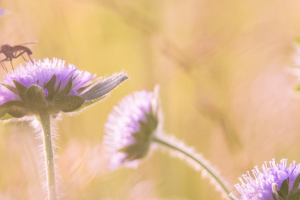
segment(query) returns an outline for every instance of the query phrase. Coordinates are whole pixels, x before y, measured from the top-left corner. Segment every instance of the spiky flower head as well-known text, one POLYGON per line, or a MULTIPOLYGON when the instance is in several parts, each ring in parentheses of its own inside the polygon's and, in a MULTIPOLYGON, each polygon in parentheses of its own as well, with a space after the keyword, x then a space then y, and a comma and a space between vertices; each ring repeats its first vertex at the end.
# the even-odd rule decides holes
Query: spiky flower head
POLYGON ((22 120, 38 114, 42 111, 46 111, 55 117, 60 112, 74 112, 92 104, 105 97, 108 93, 122 82, 128 78, 127 75, 122 72, 102 80, 101 78, 92 80, 97 76, 77 69, 74 65, 70 64, 66 67, 64 61, 54 58, 53 61, 46 58, 43 62, 39 60, 40 61, 28 62, 25 67, 21 65, 11 73, 6 73, 4 82, 0 82, 0 120, 6 120, 16 118, 18 118, 22 120))
POLYGON ((269 168, 267 162, 263 163, 262 170, 261 172, 257 166, 252 170, 253 177, 249 173, 242 175, 244 179, 240 178, 241 184, 234 185, 240 194, 238 198, 231 193, 230 195, 233 199, 238 200, 298 200, 300 197, 300 192, 299 188, 300 178, 299 174, 300 172, 300 164, 296 165, 295 160, 288 168, 287 163, 287 159, 282 159, 280 163, 276 164, 274 159, 269 162, 269 168))
POLYGON ((111 156, 109 168, 117 168, 122 164, 128 167, 136 167, 140 159, 143 158, 148 153, 153 135, 156 133, 160 126, 161 115, 160 113, 158 99, 158 86, 157 86, 154 93, 143 90, 134 92, 133 95, 128 95, 119 102, 119 106, 115 106, 112 112, 109 114, 107 123, 105 125, 105 131, 104 142, 107 151, 111 156))
POLYGON ((10 11, 2 9, 1 7, 0 9, 0 18, 3 14, 4 15, 10 14, 10 11))

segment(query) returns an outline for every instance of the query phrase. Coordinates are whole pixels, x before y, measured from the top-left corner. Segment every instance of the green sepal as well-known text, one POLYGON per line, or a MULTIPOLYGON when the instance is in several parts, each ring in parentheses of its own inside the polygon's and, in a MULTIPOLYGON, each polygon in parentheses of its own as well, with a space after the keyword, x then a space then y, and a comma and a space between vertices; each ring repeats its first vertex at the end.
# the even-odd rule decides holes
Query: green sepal
POLYGON ((17 95, 19 94, 17 89, 16 88, 6 84, 1 83, 1 85, 5 87, 12 92, 17 95))
POLYGON ((132 134, 132 135, 135 139, 139 141, 138 143, 142 142, 145 143, 150 144, 153 133, 156 129, 158 124, 158 120, 152 115, 151 114, 147 114, 146 117, 147 122, 141 121, 139 121, 139 125, 140 125, 139 131, 132 134))
POLYGON ((74 112, 79 111, 92 105, 98 102, 103 99, 104 99, 104 97, 100 97, 102 98, 99 98, 95 100, 90 101, 86 101, 77 109, 73 111, 76 111, 74 112))
POLYGON ((85 90, 90 87, 98 81, 98 79, 94 81, 88 85, 85 86, 78 89, 77 92, 80 93, 84 91, 85 90))
POLYGON ((299 200, 300 198, 300 190, 298 190, 292 194, 289 195, 287 199, 288 200, 299 200))
POLYGON ((67 97, 67 96, 70 92, 72 88, 73 76, 69 79, 69 80, 64 89, 60 92, 56 94, 55 93, 54 100, 59 100, 64 98, 67 97))
POLYGON ((29 112, 30 111, 26 108, 18 107, 14 107, 16 108, 11 108, 7 113, 13 117, 16 118, 21 118, 28 114, 29 112))
POLYGON ((137 159, 143 158, 148 153, 150 145, 150 143, 142 142, 139 141, 137 144, 127 146, 122 148, 117 151, 120 152, 124 152, 128 154, 127 158, 126 159, 127 161, 131 161, 137 159))
POLYGON ((7 113, 11 115, 12 117, 16 117, 18 118, 22 117, 28 112, 27 105, 25 102, 21 101, 10 101, 6 102, 1 105, 0 106, 0 118, 2 119, 7 113))
POLYGON ((2 118, 8 111, 8 109, 0 109, 0 118, 2 118))
POLYGON ((130 145, 122 148, 117 151, 119 152, 124 152, 128 154, 128 156, 125 160, 133 160, 138 159, 144 157, 147 153, 149 149, 153 133, 157 127, 158 121, 153 115, 149 114, 146 117, 147 122, 142 121, 138 121, 140 126, 139 131, 132 134, 133 137, 137 140, 136 144, 130 145))
POLYGON ((36 85, 31 85, 28 89, 25 96, 26 102, 30 111, 34 113, 40 113, 41 111, 46 109, 47 104, 45 99, 44 92, 43 88, 40 87, 36 85))
POLYGON ((110 77, 107 78, 94 84, 89 90, 84 93, 80 95, 83 99, 89 101, 97 99, 106 95, 112 90, 124 81, 128 79, 129 78, 124 72, 120 72, 122 73, 115 74, 110 77))
POLYGON ((153 130, 154 131, 156 127, 155 128, 150 126, 148 122, 147 120, 147 122, 139 121, 140 126, 140 130, 138 132, 134 133, 133 132, 133 137, 135 137, 137 139, 141 139, 146 140, 150 139, 149 135, 153 134, 153 130))
MULTIPOLYGON (((151 111, 148 115, 147 113, 146 116, 147 122, 149 127, 151 127, 152 131, 156 129, 158 125, 158 120, 157 116, 153 115, 153 114, 151 111)), ((152 108, 151 109, 152 111, 152 108)))
POLYGON ((289 178, 285 179, 282 183, 279 192, 280 190, 280 193, 284 196, 282 197, 287 197, 287 196, 289 192, 289 178))
POLYGON ((0 118, 2 118, 9 110, 9 108, 0 108, 0 118))
POLYGON ((300 198, 300 190, 298 189, 300 181, 300 173, 295 180, 291 190, 288 195, 287 199, 290 200, 299 200, 300 198))
POLYGON ((282 195, 282 191, 281 193, 279 189, 278 191, 277 191, 280 198, 280 200, 286 200, 286 195, 285 197, 283 193, 282 195))
POLYGON ((157 117, 156 119, 153 115, 149 114, 147 114, 146 117, 147 122, 141 121, 139 121, 140 126, 140 130, 138 132, 131 134, 137 139, 141 139, 146 140, 150 139, 151 136, 148 135, 154 134, 153 133, 157 127, 158 123, 157 117))
POLYGON ((61 81, 60 81, 54 93, 57 94, 59 90, 61 85, 61 81))
POLYGON ((7 112, 4 116, 0 117, 0 121, 3 121, 8 120, 14 117, 9 114, 7 112))
POLYGON ((149 140, 149 136, 152 131, 151 130, 147 123, 143 122, 144 121, 139 121, 140 127, 139 131, 132 134, 132 136, 136 139, 140 141, 143 140, 149 140))
POLYGON ((26 92, 28 88, 17 81, 15 80, 13 80, 14 84, 15 84, 16 88, 18 91, 18 93, 21 99, 25 101, 25 98, 26 92))
POLYGON ((292 190, 289 192, 292 194, 297 191, 300 183, 300 173, 295 180, 293 186, 292 185, 292 190))
POLYGON ((275 200, 284 200, 284 198, 279 195, 281 194, 282 195, 278 189, 277 191, 277 186, 279 186, 275 183, 272 183, 272 195, 274 199, 275 200))
POLYGON ((46 90, 47 88, 48 93, 48 97, 47 95, 46 100, 51 100, 49 101, 53 100, 53 99, 55 92, 54 88, 55 86, 56 80, 56 76, 55 73, 49 81, 48 81, 44 87, 46 90))
POLYGON ((60 100, 55 101, 54 103, 55 104, 51 106, 55 109, 56 109, 60 110, 64 112, 71 112, 77 109, 84 103, 84 99, 81 98, 81 97, 74 95, 70 95, 72 96, 68 96, 60 100))

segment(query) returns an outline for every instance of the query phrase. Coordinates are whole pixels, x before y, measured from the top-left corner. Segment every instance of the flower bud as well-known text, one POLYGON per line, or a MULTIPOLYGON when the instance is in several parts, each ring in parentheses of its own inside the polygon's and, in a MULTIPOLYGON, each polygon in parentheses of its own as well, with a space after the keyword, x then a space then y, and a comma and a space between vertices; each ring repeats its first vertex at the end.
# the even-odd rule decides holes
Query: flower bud
POLYGON ((105 132, 104 143, 108 152, 111 156, 109 168, 117 168, 123 163, 128 167, 133 167, 137 165, 140 159, 144 157, 148 153, 152 140, 153 135, 154 135, 159 127, 160 115, 157 93, 148 92, 144 90, 138 91, 131 95, 126 96, 119 102, 119 106, 115 106, 111 114, 109 114, 107 123, 105 125, 105 132))

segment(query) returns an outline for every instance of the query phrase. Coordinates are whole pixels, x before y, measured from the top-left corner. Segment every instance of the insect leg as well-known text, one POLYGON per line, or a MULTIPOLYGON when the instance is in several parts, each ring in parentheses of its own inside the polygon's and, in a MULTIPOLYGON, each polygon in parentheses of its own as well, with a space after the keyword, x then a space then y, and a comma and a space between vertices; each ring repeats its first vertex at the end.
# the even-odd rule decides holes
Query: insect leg
POLYGON ((13 58, 17 58, 26 52, 27 51, 22 51, 22 52, 17 55, 18 54, 13 54, 12 58, 13 56, 13 58))
POLYGON ((13 68, 12 60, 10 60, 11 65, 14 72, 14 66, 13 68))
POLYGON ((16 58, 20 56, 22 56, 25 61, 28 62, 23 55, 25 53, 27 53, 27 54, 30 59, 32 63, 34 63, 29 54, 28 53, 29 52, 24 51, 22 52, 17 55, 13 55, 14 58, 16 58))
POLYGON ((33 65, 34 63, 32 59, 28 53, 27 52, 29 59, 30 57, 30 59, 32 63, 33 65))
POLYGON ((22 55, 23 59, 27 62, 29 62, 25 59, 24 55, 22 55))
POLYGON ((2 61, 1 64, 2 68, 6 70, 7 73, 8 71, 4 63, 2 61))
POLYGON ((1 65, 2 69, 5 69, 2 62, 1 61, 1 65))
POLYGON ((10 59, 8 58, 4 58, 6 59, 0 60, 0 62, 6 61, 10 61, 10 59))

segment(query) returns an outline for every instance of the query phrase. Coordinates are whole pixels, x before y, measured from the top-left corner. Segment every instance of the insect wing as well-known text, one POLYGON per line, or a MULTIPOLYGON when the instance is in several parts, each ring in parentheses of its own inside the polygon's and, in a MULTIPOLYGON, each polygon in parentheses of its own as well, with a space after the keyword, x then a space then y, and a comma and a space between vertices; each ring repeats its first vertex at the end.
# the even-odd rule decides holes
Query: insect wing
POLYGON ((18 44, 10 45, 12 47, 25 45, 38 43, 37 42, 39 41, 35 41, 31 42, 23 43, 18 44))

